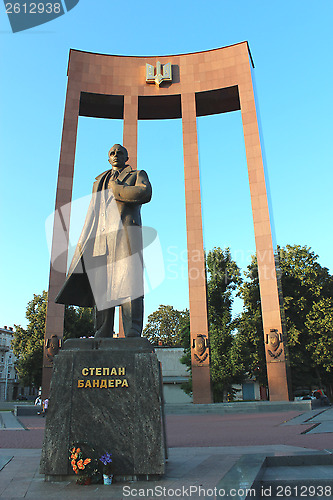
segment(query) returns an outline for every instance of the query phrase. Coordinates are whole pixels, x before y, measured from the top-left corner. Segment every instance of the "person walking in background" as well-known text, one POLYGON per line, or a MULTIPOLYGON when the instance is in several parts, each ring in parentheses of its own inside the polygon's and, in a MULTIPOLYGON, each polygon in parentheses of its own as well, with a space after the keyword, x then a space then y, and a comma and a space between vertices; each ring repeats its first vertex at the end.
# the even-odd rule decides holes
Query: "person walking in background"
POLYGON ((37 396, 37 397, 34 404, 36 406, 38 406, 42 404, 42 400, 40 396, 37 396))
POLYGON ((49 401, 47 397, 43 402, 42 416, 45 417, 46 413, 47 413, 48 405, 49 401))

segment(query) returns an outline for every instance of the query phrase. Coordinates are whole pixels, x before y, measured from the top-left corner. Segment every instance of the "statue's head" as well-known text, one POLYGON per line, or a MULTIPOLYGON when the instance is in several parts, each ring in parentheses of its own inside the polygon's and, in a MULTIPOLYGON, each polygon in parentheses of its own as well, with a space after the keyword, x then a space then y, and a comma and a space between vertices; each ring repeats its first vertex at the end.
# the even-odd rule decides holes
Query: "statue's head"
POLYGON ((109 162, 112 166, 113 167, 118 168, 122 168, 126 165, 125 164, 128 159, 128 154, 127 150, 123 146, 119 144, 114 144, 116 145, 113 145, 108 154, 109 158, 109 162))

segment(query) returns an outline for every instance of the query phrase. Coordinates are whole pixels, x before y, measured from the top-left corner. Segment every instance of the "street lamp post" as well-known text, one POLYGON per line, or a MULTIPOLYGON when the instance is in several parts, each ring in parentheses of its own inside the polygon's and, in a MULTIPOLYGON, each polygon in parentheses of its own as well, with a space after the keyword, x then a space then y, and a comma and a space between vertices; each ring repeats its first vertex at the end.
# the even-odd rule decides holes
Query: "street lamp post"
POLYGON ((7 401, 7 397, 8 381, 8 372, 9 360, 7 356, 5 354, 5 387, 4 400, 7 401))

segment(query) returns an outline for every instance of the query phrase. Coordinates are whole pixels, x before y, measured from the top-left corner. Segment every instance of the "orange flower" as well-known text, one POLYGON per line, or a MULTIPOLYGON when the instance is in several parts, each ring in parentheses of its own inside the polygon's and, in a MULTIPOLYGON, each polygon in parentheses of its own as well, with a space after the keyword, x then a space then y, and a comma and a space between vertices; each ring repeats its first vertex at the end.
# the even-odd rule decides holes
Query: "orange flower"
POLYGON ((92 461, 90 460, 92 459, 88 458, 86 459, 85 459, 83 463, 84 465, 85 466, 92 461))
POLYGON ((76 467, 76 462, 77 461, 73 460, 72 459, 71 464, 73 468, 76 467))
POLYGON ((81 449, 79 448, 77 448, 76 453, 80 453, 81 451, 81 449))
POLYGON ((83 461, 81 458, 77 463, 78 468, 82 470, 83 469, 84 469, 83 461))
POLYGON ((71 451, 72 455, 75 451, 75 447, 73 447, 73 449, 71 451))

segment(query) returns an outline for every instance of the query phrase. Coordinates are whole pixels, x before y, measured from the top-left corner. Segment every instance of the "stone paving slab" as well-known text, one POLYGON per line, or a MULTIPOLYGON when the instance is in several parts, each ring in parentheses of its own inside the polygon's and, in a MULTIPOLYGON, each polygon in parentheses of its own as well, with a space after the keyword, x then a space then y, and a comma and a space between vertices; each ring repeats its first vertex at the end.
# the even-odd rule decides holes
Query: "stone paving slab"
MULTIPOLYGON (((92 499, 123 498, 137 498, 141 496, 145 498, 169 498, 173 496, 185 498, 191 493, 191 498, 212 498, 211 494, 205 495, 207 491, 219 486, 221 480, 243 455, 248 455, 248 461, 252 462, 252 455, 256 453, 275 455, 288 455, 292 453, 298 454, 312 451, 304 448, 280 445, 279 446, 219 447, 195 448, 173 448, 169 450, 170 454, 166 469, 166 474, 161 480, 148 482, 144 481, 128 483, 117 483, 110 486, 99 485, 81 486, 69 481, 57 482, 44 482, 44 476, 39 474, 40 450, 13 450, 14 456, 0 472, 0 499, 22 498, 35 499, 50 499, 55 498, 63 500, 87 498, 92 499), (175 496, 175 489, 180 494, 175 496)), ((9 456, 8 450, 0 450, 0 457, 9 456)))
POLYGON ((282 425, 300 425, 305 424, 310 427, 306 432, 306 434, 312 434, 333 433, 333 408, 319 409, 313 410, 302 414, 288 421, 283 423, 282 425), (312 429, 311 425, 313 425, 312 429))
POLYGON ((333 422, 333 408, 326 409, 328 410, 323 411, 312 419, 312 421, 317 422, 321 422, 321 423, 326 421, 333 422))
POLYGON ((25 429, 15 416, 13 414, 11 411, 1 411, 0 414, 0 419, 1 425, 0 430, 25 430, 25 429))
POLYGON ((312 420, 312 419, 317 418, 320 420, 322 414, 328 410, 318 409, 314 409, 316 410, 311 410, 303 413, 287 421, 280 425, 288 426, 293 425, 307 424, 307 425, 311 424, 312 420))
POLYGON ((314 427, 308 431, 307 430, 307 434, 313 434, 332 433, 333 431, 333 421, 329 421, 331 422, 324 422, 314 427))
MULTIPOLYGON (((306 423, 308 428, 312 426, 312 418, 321 416, 332 409, 318 410, 306 412, 296 417, 296 412, 290 412, 285 414, 224 416, 204 415, 169 416, 168 437, 178 446, 169 449, 170 457, 167 467, 167 475, 158 482, 120 483, 111 486, 97 485, 85 487, 66 481, 59 483, 46 483, 39 473, 40 447, 38 433, 42 435, 45 419, 38 417, 23 417, 22 421, 28 430, 24 433, 12 432, 0 432, 0 445, 9 447, 0 449, 0 462, 7 460, 6 464, 0 472, 0 499, 23 498, 36 499, 53 498, 62 499, 101 498, 139 498, 139 494, 129 494, 132 488, 137 489, 142 488, 146 494, 149 487, 155 493, 154 488, 159 487, 158 494, 150 497, 145 494, 144 498, 166 498, 163 494, 163 488, 170 489, 185 488, 185 493, 179 498, 187 498, 186 488, 211 488, 217 486, 231 468, 246 455, 248 464, 252 464, 252 457, 256 454, 281 456, 293 454, 316 453, 324 448, 333 446, 325 435, 315 436, 300 435, 304 427, 300 424, 306 423), (26 450, 21 437, 30 437, 26 450), (198 435, 203 437, 202 444, 196 444, 198 435), (1 443, 1 438, 10 435, 11 439, 1 443), (184 445, 179 438, 183 434, 184 445), (299 420, 296 424, 294 416, 299 420), (289 423, 290 427, 283 427, 289 423)), ((196 496, 192 490, 191 498, 207 498, 202 494, 196 496)), ((322 425, 326 423, 330 424, 330 419, 326 418, 322 425)))
POLYGON ((2 470, 13 457, 12 455, 8 456, 0 456, 0 471, 2 470))

